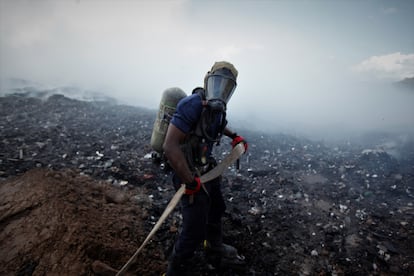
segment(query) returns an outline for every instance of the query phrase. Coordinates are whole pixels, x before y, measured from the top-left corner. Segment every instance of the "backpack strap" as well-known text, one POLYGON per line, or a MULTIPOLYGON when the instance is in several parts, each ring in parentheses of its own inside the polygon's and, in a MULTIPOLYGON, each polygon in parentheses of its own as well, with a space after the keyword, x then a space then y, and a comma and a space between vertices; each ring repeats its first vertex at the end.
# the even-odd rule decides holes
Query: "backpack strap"
POLYGON ((226 115, 225 111, 220 112, 214 111, 211 109, 205 96, 205 92, 204 88, 200 87, 196 87, 192 92, 192 94, 198 94, 202 100, 202 104, 203 106, 200 118, 195 127, 193 133, 197 136, 209 142, 216 142, 218 145, 223 134, 224 129, 227 124, 226 115), (208 132, 209 127, 212 125, 213 121, 217 119, 220 116, 220 122, 219 129, 217 137, 211 137, 208 132))
POLYGON ((206 100, 205 92, 204 88, 200 87, 197 87, 193 89, 192 94, 198 94, 202 100, 202 103, 203 107, 207 106, 208 104, 208 100, 206 100))
POLYGON ((197 87, 192 92, 192 94, 198 94, 202 101, 202 109, 199 120, 193 125, 189 134, 186 139, 186 142, 182 145, 182 149, 189 165, 192 171, 197 171, 197 168, 202 168, 211 163, 211 160, 205 160, 206 155, 205 151, 210 143, 216 143, 218 145, 223 134, 225 126, 227 125, 226 112, 214 110, 209 105, 205 97, 205 90, 201 87, 197 87), (210 129, 214 124, 217 125, 218 118, 220 121, 218 126, 218 132, 216 137, 211 137, 210 129))

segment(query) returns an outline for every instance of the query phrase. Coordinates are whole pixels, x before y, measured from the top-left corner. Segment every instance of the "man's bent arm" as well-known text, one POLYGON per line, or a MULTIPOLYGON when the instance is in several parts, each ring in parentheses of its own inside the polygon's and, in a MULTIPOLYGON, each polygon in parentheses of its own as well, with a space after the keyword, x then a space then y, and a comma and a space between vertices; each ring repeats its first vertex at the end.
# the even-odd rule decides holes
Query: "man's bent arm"
POLYGON ((185 183, 189 183, 193 182, 194 178, 190 170, 185 157, 181 149, 180 144, 186 139, 186 134, 171 123, 168 128, 166 136, 164 141, 163 148, 165 154, 171 166, 174 170, 180 179, 185 183))

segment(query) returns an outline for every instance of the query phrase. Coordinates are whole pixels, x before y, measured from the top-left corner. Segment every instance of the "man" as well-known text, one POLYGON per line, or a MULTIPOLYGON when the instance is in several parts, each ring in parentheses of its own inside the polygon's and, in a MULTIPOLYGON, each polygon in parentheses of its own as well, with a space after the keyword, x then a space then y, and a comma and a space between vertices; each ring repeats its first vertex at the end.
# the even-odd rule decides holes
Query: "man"
POLYGON ((167 276, 184 275, 191 266, 191 259, 197 247, 205 240, 207 260, 218 269, 221 264, 226 265, 230 262, 240 262, 235 248, 223 243, 221 221, 226 207, 221 190, 221 176, 207 183, 200 183, 200 176, 213 168, 217 164, 211 154, 214 143, 218 143, 223 134, 231 138, 233 147, 242 141, 247 151, 247 144, 243 138, 226 127, 226 106, 236 87, 236 81, 238 73, 235 67, 229 62, 222 61, 215 63, 204 79, 204 88, 195 88, 193 94, 184 98, 178 103, 176 111, 169 125, 163 146, 165 155, 174 171, 173 182, 177 190, 183 182, 187 187, 181 201, 183 222, 181 231, 169 260, 167 276))

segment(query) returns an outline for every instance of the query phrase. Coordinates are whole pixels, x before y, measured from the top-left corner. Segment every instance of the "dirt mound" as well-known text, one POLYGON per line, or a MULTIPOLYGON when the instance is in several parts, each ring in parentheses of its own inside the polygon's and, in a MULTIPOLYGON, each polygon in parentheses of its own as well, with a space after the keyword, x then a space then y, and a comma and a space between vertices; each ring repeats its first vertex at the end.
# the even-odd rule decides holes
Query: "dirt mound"
MULTIPOLYGON (((129 191, 124 191, 101 181, 94 180, 87 176, 83 176, 74 171, 55 171, 43 169, 34 169, 21 176, 3 181, 0 186, 1 199, 0 236, 0 275, 86 275, 95 273, 109 275, 114 274, 109 267, 120 268, 134 252, 139 244, 145 237, 141 227, 141 222, 147 215, 142 205, 142 201, 136 201, 140 197, 139 189, 135 189, 133 193, 129 191)), ((166 265, 160 260, 146 258, 146 267, 142 267, 136 272, 146 275, 151 274, 152 268, 166 265)))

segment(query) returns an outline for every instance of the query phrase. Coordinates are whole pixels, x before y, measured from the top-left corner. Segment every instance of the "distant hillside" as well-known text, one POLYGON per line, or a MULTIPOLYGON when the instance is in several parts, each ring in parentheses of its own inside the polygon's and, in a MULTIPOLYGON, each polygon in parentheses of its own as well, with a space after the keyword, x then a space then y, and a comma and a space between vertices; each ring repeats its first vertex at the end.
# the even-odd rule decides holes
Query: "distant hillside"
POLYGON ((410 77, 412 78, 406 78, 400 81, 395 83, 397 86, 403 88, 408 89, 412 91, 414 91, 414 77, 410 77))
POLYGON ((63 95, 66 97, 82 101, 99 102, 104 102, 116 104, 118 102, 115 98, 108 96, 101 92, 90 90, 86 90, 80 87, 74 86, 49 86, 29 80, 18 78, 10 78, 5 80, 0 87, 0 96, 5 96, 14 94, 23 95, 30 97, 39 98, 44 100, 54 95, 63 95))

